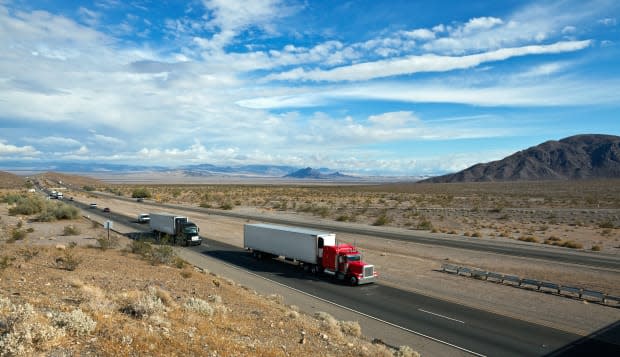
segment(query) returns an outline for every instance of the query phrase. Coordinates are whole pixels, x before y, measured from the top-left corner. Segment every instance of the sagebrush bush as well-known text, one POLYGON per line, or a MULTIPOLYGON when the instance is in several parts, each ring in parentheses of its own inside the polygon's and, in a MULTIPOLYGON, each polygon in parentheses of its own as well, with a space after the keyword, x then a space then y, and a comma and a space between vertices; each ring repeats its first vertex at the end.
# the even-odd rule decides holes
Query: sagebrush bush
POLYGON ((69 236, 78 235, 81 233, 78 227, 77 227, 73 225, 68 225, 64 227, 63 231, 63 235, 65 236, 69 236))
POLYGON ((123 295, 119 304, 121 312, 138 319, 142 319, 158 313, 162 313, 166 311, 166 307, 160 298, 150 292, 145 293, 138 291, 134 291, 123 295))
POLYGON ((20 196, 13 201, 16 206, 9 208, 9 215, 33 215, 42 212, 46 204, 45 200, 38 196, 20 196))
POLYGON ((94 331, 97 324, 90 316, 86 314, 80 309, 77 309, 70 312, 53 311, 49 315, 54 325, 74 335, 80 336, 87 335, 94 331))
POLYGON ((175 257, 175 254, 173 248, 169 246, 159 246, 153 249, 152 253, 150 257, 150 264, 157 265, 162 264, 167 265, 172 263, 175 257))
POLYGON ((197 298, 192 297, 185 302, 184 306, 185 310, 190 311, 196 312, 203 315, 208 316, 212 316, 214 313, 214 309, 207 301, 197 298))
POLYGON ((14 304, 9 299, 0 297, 0 311, 5 327, 5 332, 0 335, 0 356, 22 356, 31 355, 37 350, 42 350, 51 342, 65 335, 64 330, 55 327, 50 325, 44 316, 35 311, 32 305, 27 303, 23 304, 14 304))
POLYGON ((340 321, 339 325, 342 332, 347 335, 356 337, 360 337, 362 333, 361 327, 359 323, 356 321, 340 321))
POLYGON ((129 248, 132 253, 140 256, 143 258, 147 258, 151 256, 153 251, 153 248, 151 244, 146 242, 135 240, 134 240, 129 244, 129 248))
POLYGON ((55 258, 55 263, 57 268, 66 270, 70 271, 74 271, 82 262, 82 258, 77 255, 71 247, 64 250, 64 254, 61 256, 55 258))

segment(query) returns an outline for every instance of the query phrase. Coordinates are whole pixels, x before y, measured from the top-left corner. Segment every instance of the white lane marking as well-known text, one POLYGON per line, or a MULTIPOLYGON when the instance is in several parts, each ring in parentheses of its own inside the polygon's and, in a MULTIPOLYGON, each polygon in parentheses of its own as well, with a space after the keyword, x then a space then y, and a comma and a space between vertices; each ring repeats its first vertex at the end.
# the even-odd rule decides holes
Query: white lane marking
MULTIPOLYGON (((431 340, 457 349, 480 357, 487 357, 487 356, 447 342, 404 327, 381 319, 339 304, 323 298, 319 297, 298 289, 273 280, 231 264, 226 263, 218 259, 221 264, 228 266, 232 268, 276 284, 313 298, 333 305, 338 307, 358 314, 380 322, 414 334, 431 340)), ((199 255, 201 254, 188 249, 186 250, 199 255)))
POLYGON ((418 309, 419 311, 433 315, 450 320, 458 322, 463 324, 466 322, 452 318, 439 314, 435 313, 422 309, 418 309))

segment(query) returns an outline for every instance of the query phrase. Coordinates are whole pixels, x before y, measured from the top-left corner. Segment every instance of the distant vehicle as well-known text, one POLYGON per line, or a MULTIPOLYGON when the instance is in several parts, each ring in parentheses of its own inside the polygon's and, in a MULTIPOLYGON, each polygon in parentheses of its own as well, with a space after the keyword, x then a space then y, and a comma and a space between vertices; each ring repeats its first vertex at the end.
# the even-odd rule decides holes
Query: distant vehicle
POLYGON ((202 243, 202 239, 199 235, 199 227, 194 223, 190 221, 188 217, 175 215, 166 213, 150 213, 150 228, 152 229, 158 240, 162 238, 162 236, 167 235, 171 238, 173 244, 195 245, 199 245, 202 243))
POLYGON ((321 272, 332 276, 338 280, 344 280, 353 285, 364 284, 374 282, 378 275, 375 271, 374 266, 361 261, 361 255, 357 248, 348 244, 336 244, 336 234, 303 228, 283 226, 268 224, 244 224, 244 247, 252 252, 252 255, 259 259, 264 258, 273 258, 282 257, 286 260, 298 262, 304 269, 314 273, 321 272))
POLYGON ((110 208, 106 207, 104 209, 103 207, 103 212, 108 213, 110 213, 110 208))
POLYGON ((97 204, 95 203, 90 203, 89 207, 92 209, 97 208, 97 204))
POLYGON ((69 200, 72 201, 75 199, 72 197, 70 197, 69 200))
POLYGON ((138 215, 137 220, 138 223, 146 223, 150 221, 150 215, 147 213, 142 213, 138 215))
POLYGON ((137 201, 138 202, 142 202, 145 200, 142 198, 137 198, 136 202, 137 201))
POLYGON ((62 192, 57 192, 56 197, 58 199, 63 199, 64 196, 62 192))

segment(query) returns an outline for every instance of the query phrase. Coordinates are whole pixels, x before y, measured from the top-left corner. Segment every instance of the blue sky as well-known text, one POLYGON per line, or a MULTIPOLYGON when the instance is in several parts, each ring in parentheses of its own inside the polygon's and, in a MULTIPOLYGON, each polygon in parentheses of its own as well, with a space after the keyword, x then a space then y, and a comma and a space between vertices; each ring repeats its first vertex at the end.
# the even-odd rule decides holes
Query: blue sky
POLYGON ((258 164, 327 167, 349 173, 389 175, 421 175, 453 172, 477 163, 500 159, 516 151, 544 142, 584 133, 620 135, 620 38, 619 34, 620 2, 613 0, 571 1, 292 1, 263 0, 143 1, 100 0, 96 1, 0 0, 0 161, 17 160, 26 162, 63 161, 176 166, 203 163, 231 165, 258 164))

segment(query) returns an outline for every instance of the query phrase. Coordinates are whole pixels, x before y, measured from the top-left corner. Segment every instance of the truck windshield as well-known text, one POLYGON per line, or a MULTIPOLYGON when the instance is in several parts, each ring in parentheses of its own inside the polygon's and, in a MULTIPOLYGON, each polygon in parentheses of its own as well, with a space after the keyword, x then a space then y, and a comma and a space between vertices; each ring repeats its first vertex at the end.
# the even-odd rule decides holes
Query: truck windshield
POLYGON ((183 232, 186 234, 197 234, 197 228, 194 226, 188 226, 190 227, 185 227, 183 228, 183 232))
POLYGON ((359 255, 347 255, 347 260, 348 262, 355 261, 359 261, 361 260, 361 256, 359 255))

